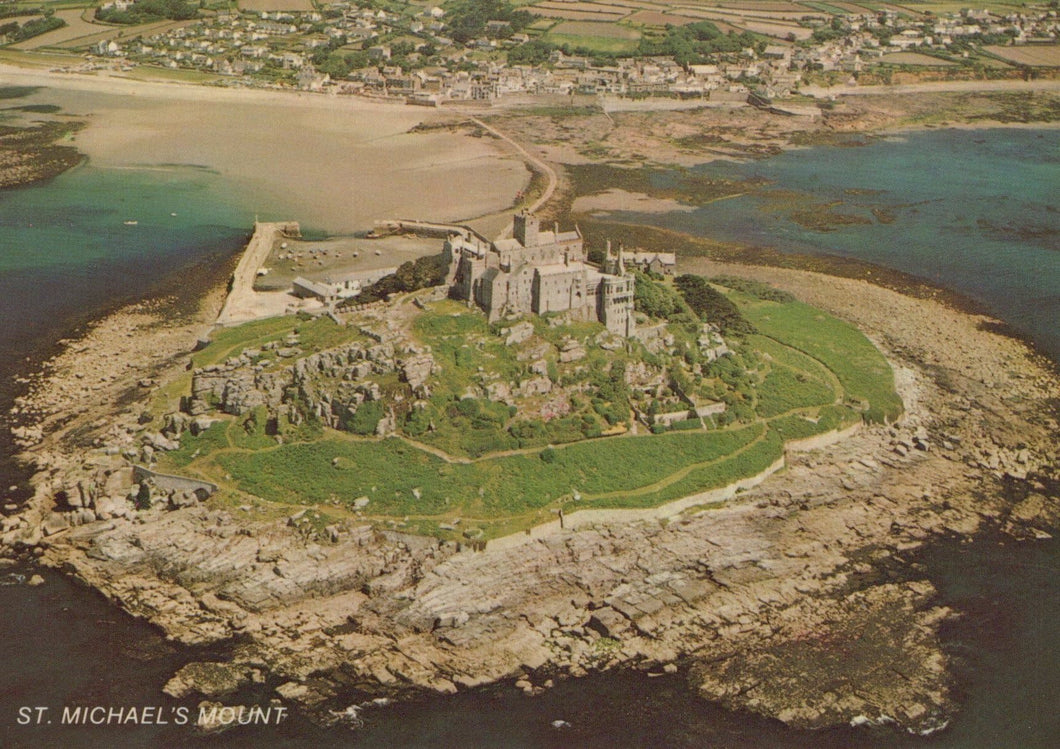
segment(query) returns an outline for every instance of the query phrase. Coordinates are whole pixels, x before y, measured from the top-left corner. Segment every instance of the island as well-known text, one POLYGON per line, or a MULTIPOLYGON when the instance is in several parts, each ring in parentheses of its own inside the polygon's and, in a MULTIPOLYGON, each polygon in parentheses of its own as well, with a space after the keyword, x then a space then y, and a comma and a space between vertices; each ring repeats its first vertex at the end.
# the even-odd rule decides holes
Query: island
MULTIPOLYGON (((1016 539, 1049 538, 1060 526, 1055 365, 963 299, 919 278, 853 259, 726 242, 629 219, 759 192, 800 227, 826 234, 850 225, 887 226, 906 206, 877 202, 870 191, 827 203, 756 179, 707 179, 691 168, 706 158, 749 158, 819 143, 861 148, 879 132, 949 123, 1040 124, 1056 117, 1055 80, 994 80, 998 90, 970 93, 957 80, 913 90, 824 89, 814 101, 747 90, 723 106, 719 81, 685 98, 668 79, 665 91, 633 90, 654 73, 640 62, 615 64, 628 88, 609 94, 606 76, 578 101, 569 86, 514 104, 491 94, 507 75, 453 77, 464 106, 419 108, 338 96, 194 89, 191 98, 279 107, 286 98, 321 115, 392 116, 379 140, 448 137, 484 144, 475 158, 514 161, 522 187, 502 212, 479 195, 467 217, 445 212, 444 174, 418 220, 377 216, 374 228, 341 237, 302 237, 300 220, 256 221, 246 247, 208 291, 191 299, 156 295, 122 307, 88 326, 30 378, 11 415, 33 497, 5 508, 0 534, 2 553, 64 571, 203 656, 173 673, 164 693, 213 710, 246 708, 252 692, 326 725, 350 722, 375 704, 502 685, 535 695, 563 680, 619 669, 677 675, 705 699, 802 728, 891 725, 922 735, 942 730, 961 707, 953 663, 939 632, 954 615, 911 558, 939 538, 972 539, 989 527, 1016 539)), ((246 24, 245 14, 217 12, 202 20, 152 20, 166 40, 246 24)), ((528 82, 558 68, 574 82, 602 67, 550 49, 556 59, 519 72, 528 82)), ((301 68, 310 90, 321 66, 349 65, 346 84, 361 83, 348 52, 325 42, 314 69, 301 68)), ((70 85, 128 92, 188 87, 85 76, 70 85)), ((847 24, 805 26, 817 45, 879 34, 847 24)), ((294 85, 265 54, 241 70, 263 87, 294 85)), ((95 53, 124 71, 127 52, 114 34, 95 53)), ((745 66, 784 53, 754 44, 745 66)), ((278 18, 274 35, 313 35, 278 18)), ((684 75, 719 76, 688 58, 684 75)), ((375 78, 369 70, 355 93, 371 97, 375 78)), ((386 57, 395 51, 380 43, 355 52, 386 57)), ((368 20, 351 10, 341 15, 344 29, 368 20)), ((54 174, 82 161, 65 150, 54 174)), ((1012 23, 1033 32, 1049 15, 1012 23)), ((770 62, 768 87, 784 80, 770 62)))

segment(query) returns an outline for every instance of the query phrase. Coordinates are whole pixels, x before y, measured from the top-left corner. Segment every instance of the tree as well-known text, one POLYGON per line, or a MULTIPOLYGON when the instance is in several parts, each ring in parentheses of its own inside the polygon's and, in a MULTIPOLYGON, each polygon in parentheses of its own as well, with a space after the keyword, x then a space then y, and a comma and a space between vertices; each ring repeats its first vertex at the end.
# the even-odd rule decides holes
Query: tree
POLYGON ((724 335, 747 335, 755 332, 754 326, 744 318, 734 304, 726 297, 715 289, 703 277, 686 274, 675 279, 675 284, 681 292, 690 308, 702 320, 716 324, 724 335))
POLYGON ((152 494, 150 485, 145 481, 140 484, 138 493, 136 499, 135 505, 137 510, 147 510, 151 508, 151 504, 152 494))

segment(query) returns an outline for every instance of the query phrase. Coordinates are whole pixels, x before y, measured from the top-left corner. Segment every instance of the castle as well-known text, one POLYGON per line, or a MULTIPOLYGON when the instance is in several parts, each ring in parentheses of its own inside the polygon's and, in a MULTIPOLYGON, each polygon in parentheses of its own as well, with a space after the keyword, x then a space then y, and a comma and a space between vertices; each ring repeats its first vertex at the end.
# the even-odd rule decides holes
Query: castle
POLYGON ((514 217, 513 237, 490 242, 470 231, 449 235, 443 250, 448 267, 447 281, 453 298, 474 303, 484 309, 492 322, 507 314, 529 314, 568 313, 573 319, 600 321, 612 333, 628 337, 635 333, 634 302, 634 278, 626 272, 621 249, 613 256, 609 245, 606 259, 601 267, 588 262, 583 238, 578 230, 560 232, 557 224, 553 230, 541 229, 539 219, 523 211, 514 217))

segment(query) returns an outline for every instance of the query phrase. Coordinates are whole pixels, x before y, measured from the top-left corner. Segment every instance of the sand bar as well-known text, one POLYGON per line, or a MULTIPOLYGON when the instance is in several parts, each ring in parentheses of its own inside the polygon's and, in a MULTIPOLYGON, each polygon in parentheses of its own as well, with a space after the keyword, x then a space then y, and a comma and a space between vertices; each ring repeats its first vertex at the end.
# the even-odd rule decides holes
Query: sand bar
POLYGON ((474 138, 444 129, 409 133, 415 125, 451 115, 429 110, 343 97, 290 92, 231 89, 185 84, 135 81, 115 76, 60 75, 0 66, 0 74, 8 83, 48 87, 27 100, 58 104, 67 112, 87 116, 89 124, 73 141, 96 168, 195 168, 216 171, 220 199, 239 201, 251 215, 298 220, 304 228, 346 233, 369 230, 377 219, 398 215, 457 222, 507 209, 531 178, 522 160, 493 138, 474 138))

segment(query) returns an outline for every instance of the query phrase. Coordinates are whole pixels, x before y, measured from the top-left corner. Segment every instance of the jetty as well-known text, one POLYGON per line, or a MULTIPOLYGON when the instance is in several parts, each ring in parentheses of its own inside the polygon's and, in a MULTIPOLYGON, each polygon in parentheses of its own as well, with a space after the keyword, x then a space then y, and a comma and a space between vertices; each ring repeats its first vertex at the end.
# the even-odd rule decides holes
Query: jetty
POLYGON ((255 307, 255 301, 258 295, 253 288, 257 273, 269 256, 276 242, 282 238, 297 238, 301 236, 299 223, 289 222, 255 222, 254 232, 243 253, 230 279, 228 295, 215 323, 216 326, 224 326, 248 320, 248 312, 255 307))

